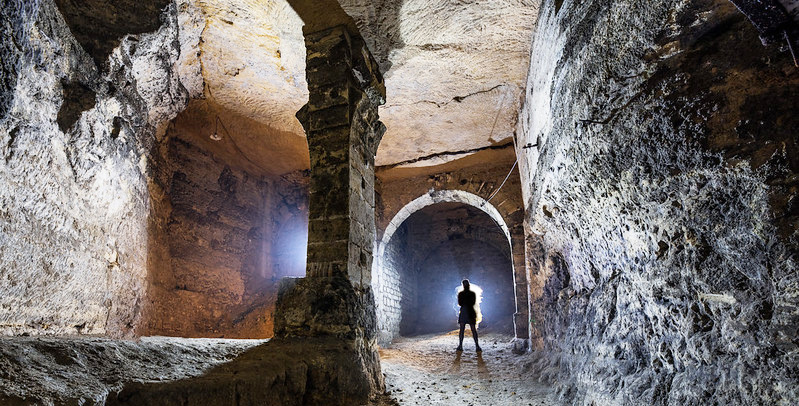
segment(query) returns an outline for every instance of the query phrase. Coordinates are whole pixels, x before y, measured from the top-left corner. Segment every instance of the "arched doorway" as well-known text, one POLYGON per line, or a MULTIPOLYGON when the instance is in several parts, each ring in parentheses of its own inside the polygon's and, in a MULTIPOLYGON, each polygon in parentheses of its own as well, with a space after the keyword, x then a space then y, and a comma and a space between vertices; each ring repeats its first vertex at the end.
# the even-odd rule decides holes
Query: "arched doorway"
POLYGON ((455 292, 462 278, 469 278, 485 290, 483 309, 485 327, 508 333, 514 333, 513 319, 517 306, 510 234, 503 218, 492 205, 477 195, 458 190, 432 191, 414 200, 401 209, 390 222, 378 244, 373 271, 373 282, 381 344, 387 345, 395 336, 446 331, 457 327, 456 321, 457 308, 454 302, 455 292))

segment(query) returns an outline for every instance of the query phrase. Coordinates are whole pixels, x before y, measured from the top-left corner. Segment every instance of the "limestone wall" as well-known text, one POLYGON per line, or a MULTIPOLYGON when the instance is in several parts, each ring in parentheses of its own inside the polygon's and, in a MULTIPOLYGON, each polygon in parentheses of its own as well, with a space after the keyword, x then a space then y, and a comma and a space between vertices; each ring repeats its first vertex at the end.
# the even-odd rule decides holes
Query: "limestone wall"
MULTIPOLYGON (((257 148, 246 157, 226 136, 222 143, 208 140, 216 117, 208 101, 193 101, 191 109, 173 121, 189 104, 188 98, 204 99, 202 77, 192 44, 198 29, 183 11, 180 30, 176 5, 164 0, 102 4, 89 2, 80 8, 66 1, 3 2, 2 49, 2 86, 0 90, 0 242, 0 334, 96 334, 114 336, 149 334, 192 336, 271 337, 273 311, 279 277, 304 275, 307 232, 307 181, 300 172, 280 177, 284 162, 260 169, 257 148)), ((239 135, 244 141, 271 133, 242 117, 247 133, 239 135)))
POLYGON ((198 135, 187 129, 180 116, 171 128, 164 146, 160 147, 153 195, 162 197, 155 202, 150 231, 150 287, 147 298, 148 310, 142 334, 193 337, 260 338, 273 336, 273 316, 279 279, 286 276, 303 276, 305 272, 305 252, 307 241, 307 180, 300 176, 269 177, 249 173, 194 144, 198 135))
POLYGON ((793 256, 796 252, 796 193, 799 74, 788 53, 776 46, 764 47, 751 23, 728 1, 703 0, 635 1, 563 1, 544 1, 536 34, 525 105, 519 125, 522 182, 527 213, 527 249, 531 286, 533 330, 565 403, 582 405, 675 404, 794 404, 797 398, 797 327, 799 320, 799 281, 793 256))
MULTIPOLYGON (((127 21, 116 26, 133 35, 111 38, 118 47, 88 54, 75 39, 53 0, 29 1, 4 1, 2 5, 0 111, 0 310, 0 334, 101 334, 115 336, 129 336, 139 324, 147 270, 147 217, 150 209, 147 183, 148 151, 158 130, 185 106, 187 95, 173 71, 178 55, 176 11, 170 5, 162 15, 159 7, 141 4, 137 21, 127 21), (91 56, 105 56, 98 65, 91 56), (139 32, 127 25, 141 23, 139 32)), ((109 38, 96 37, 97 45, 109 38)))

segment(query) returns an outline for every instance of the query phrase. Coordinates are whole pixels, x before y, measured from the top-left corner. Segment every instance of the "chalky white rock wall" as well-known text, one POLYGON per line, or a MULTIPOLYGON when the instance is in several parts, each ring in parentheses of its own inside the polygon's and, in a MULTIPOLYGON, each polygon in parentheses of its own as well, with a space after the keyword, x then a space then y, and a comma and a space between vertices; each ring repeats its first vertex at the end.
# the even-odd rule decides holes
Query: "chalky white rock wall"
POLYGON ((541 369, 556 382, 562 402, 579 405, 795 404, 799 398, 797 330, 799 319, 799 281, 793 255, 797 252, 796 229, 797 118, 796 114, 799 74, 786 51, 762 45, 752 25, 727 1, 704 0, 636 1, 562 1, 544 1, 535 39, 525 104, 519 125, 521 169, 527 213, 528 265, 531 278, 533 334, 544 354, 541 369))
POLYGON ((185 106, 187 97, 174 69, 179 52, 177 21, 174 6, 167 8, 158 31, 125 38, 109 58, 108 65, 99 70, 73 37, 52 0, 14 2, 3 5, 3 45, 14 44, 2 50, 3 76, 15 79, 1 89, 8 108, 0 119, 0 296, 0 335, 37 334, 101 334, 121 337, 133 334, 140 320, 147 271, 149 194, 147 153, 158 131, 185 106), (71 126, 62 130, 56 121, 65 99, 63 88, 71 86, 90 89, 86 109, 71 126))

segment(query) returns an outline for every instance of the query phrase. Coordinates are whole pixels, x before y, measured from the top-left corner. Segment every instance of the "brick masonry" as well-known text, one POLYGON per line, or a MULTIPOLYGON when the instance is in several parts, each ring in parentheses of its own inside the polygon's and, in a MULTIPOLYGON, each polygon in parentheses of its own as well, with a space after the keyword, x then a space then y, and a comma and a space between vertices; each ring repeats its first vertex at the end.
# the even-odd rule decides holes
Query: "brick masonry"
POLYGON ((455 290, 463 278, 472 279, 484 289, 484 326, 499 331, 513 332, 513 317, 516 309, 509 242, 507 236, 489 215, 477 208, 463 203, 444 203, 427 206, 416 211, 397 228, 383 250, 375 279, 378 325, 381 345, 386 345, 397 336, 446 331, 457 328, 455 290))

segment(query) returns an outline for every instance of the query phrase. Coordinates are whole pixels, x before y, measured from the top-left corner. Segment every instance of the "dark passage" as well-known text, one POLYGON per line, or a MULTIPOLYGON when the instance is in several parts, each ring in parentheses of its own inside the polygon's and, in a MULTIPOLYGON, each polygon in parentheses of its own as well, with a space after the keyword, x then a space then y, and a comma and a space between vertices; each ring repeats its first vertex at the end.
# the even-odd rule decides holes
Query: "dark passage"
POLYGON ((515 308, 512 267, 508 239, 495 222, 481 210, 461 203, 439 203, 425 208, 415 213, 407 219, 390 243, 386 251, 388 259, 384 264, 389 275, 395 275, 393 283, 400 294, 398 308, 389 309, 389 312, 400 312, 399 334, 404 336, 451 331, 458 328, 457 320, 458 314, 456 295, 462 279, 468 279, 483 290, 480 306, 483 318, 479 328, 509 334, 513 333, 513 315, 515 308))

